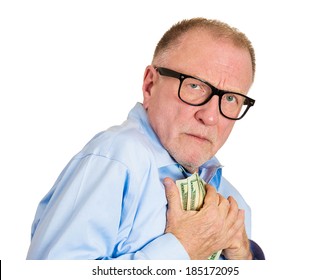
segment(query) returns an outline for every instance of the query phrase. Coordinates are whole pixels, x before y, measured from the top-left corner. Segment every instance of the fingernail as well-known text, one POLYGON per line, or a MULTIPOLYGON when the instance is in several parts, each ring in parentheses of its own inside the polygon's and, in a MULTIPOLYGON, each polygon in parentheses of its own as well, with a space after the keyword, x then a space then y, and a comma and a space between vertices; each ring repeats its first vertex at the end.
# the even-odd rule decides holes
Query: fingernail
POLYGON ((165 178, 163 182, 165 186, 165 187, 169 187, 171 184, 171 180, 169 178, 165 178))

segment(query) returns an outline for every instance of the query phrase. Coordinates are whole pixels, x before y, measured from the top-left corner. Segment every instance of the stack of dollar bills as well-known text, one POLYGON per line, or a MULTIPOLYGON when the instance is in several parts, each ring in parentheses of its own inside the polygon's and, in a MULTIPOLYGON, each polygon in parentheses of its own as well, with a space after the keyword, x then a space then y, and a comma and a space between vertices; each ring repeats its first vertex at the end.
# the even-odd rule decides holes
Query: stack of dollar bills
MULTIPOLYGON (((206 191, 205 187, 206 183, 198 174, 199 173, 195 173, 190 176, 184 179, 177 180, 176 185, 179 190, 182 206, 184 210, 191 211, 189 210, 195 211, 199 211, 203 204, 206 191)), ((218 251, 210 256, 208 259, 215 260, 219 258, 221 251, 218 251)))

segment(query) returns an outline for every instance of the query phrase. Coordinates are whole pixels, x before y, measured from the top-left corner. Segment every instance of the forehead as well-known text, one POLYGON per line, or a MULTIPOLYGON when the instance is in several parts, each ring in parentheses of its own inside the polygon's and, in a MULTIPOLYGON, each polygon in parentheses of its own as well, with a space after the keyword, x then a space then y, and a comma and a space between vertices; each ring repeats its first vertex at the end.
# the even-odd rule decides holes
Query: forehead
POLYGON ((207 31, 201 30, 191 30, 185 34, 179 39, 179 43, 166 54, 165 62, 165 66, 180 72, 198 77, 208 81, 215 86, 220 85, 225 81, 225 90, 236 90, 244 92, 248 91, 253 79, 252 74, 252 64, 250 55, 247 49, 235 46, 231 39, 223 38, 217 38, 207 31))

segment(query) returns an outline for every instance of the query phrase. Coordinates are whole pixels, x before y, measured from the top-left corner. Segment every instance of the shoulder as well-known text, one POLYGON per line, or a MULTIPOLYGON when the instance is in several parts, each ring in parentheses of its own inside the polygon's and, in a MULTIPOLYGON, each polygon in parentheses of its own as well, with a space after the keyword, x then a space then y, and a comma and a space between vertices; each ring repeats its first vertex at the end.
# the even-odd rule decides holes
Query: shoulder
POLYGON ((84 157, 90 155, 98 156, 123 163, 128 167, 133 164, 139 163, 141 165, 145 164, 152 156, 151 143, 149 138, 140 126, 138 122, 130 121, 126 121, 121 125, 112 127, 94 136, 81 151, 76 157, 84 157))

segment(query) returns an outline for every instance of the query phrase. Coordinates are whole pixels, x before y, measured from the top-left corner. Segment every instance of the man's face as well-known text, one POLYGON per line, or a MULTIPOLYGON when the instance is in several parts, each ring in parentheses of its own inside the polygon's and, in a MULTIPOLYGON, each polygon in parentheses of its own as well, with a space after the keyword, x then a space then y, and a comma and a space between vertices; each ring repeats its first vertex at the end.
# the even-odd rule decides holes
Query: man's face
MULTIPOLYGON (((144 98, 143 105, 147 111, 150 123, 163 145, 175 160, 191 172, 197 171, 198 167, 215 155, 225 142, 234 126, 235 121, 226 118, 219 113, 219 96, 213 96, 209 102, 201 106, 193 106, 186 104, 179 99, 178 94, 179 80, 171 77, 162 76, 151 66, 147 66, 145 73, 143 87, 144 98)), ((207 32, 190 31, 183 37, 182 42, 178 47, 168 53, 164 63, 157 67, 164 67, 205 80, 220 89, 246 94, 252 83, 252 68, 250 55, 247 50, 235 47, 230 41, 223 39, 214 39, 207 32)))

